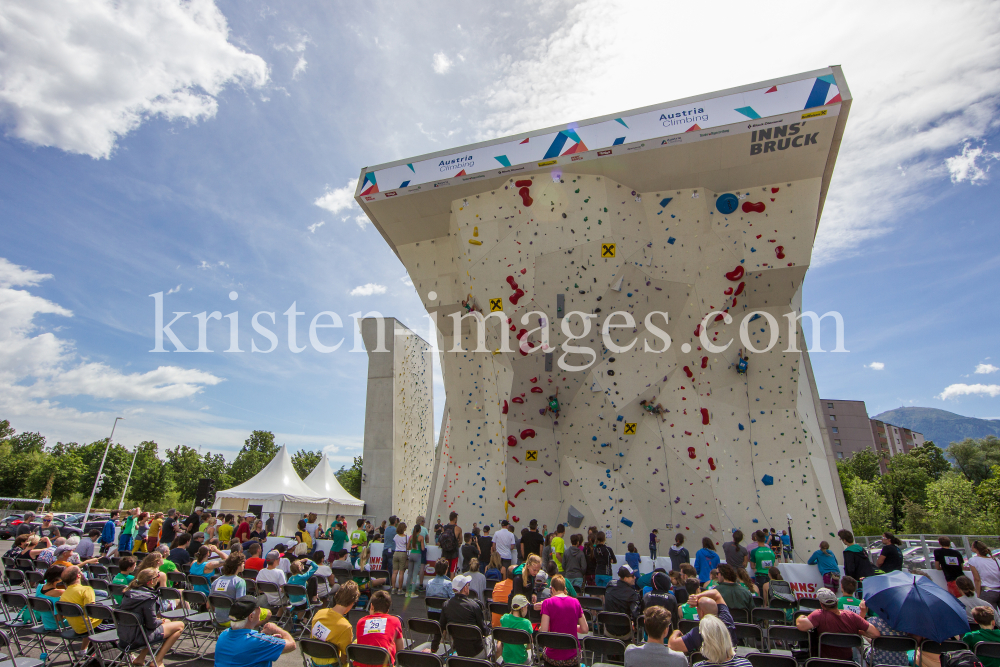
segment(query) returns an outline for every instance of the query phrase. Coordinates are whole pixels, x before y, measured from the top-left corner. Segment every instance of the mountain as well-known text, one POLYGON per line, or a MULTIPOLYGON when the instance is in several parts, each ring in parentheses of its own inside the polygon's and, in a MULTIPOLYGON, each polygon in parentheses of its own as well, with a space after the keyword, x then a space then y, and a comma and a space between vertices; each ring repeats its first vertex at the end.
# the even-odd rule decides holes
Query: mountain
POLYGON ((960 441, 966 438, 980 438, 990 435, 1000 436, 1000 419, 982 419, 963 416, 939 409, 919 407, 902 407, 878 414, 872 418, 898 426, 905 427, 923 434, 925 439, 933 440, 939 447, 946 448, 950 443, 960 441))

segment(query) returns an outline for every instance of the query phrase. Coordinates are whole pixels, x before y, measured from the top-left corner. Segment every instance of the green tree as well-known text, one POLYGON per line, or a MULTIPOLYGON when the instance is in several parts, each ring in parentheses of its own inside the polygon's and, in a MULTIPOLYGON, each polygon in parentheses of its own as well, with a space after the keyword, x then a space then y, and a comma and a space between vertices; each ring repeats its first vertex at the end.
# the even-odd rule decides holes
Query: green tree
POLYGON ((60 502, 68 500, 78 489, 85 466, 79 456, 74 453, 65 453, 58 456, 49 454, 40 457, 36 461, 26 481, 26 489, 33 497, 42 498, 47 496, 51 498, 53 502, 60 502))
POLYGON ((993 519, 994 526, 990 533, 995 534, 1000 531, 994 524, 1000 522, 1000 465, 994 465, 991 469, 991 476, 987 479, 980 483, 976 489, 976 493, 983 511, 983 519, 993 519))
POLYGON ((921 466, 933 480, 939 479, 941 475, 953 469, 952 465, 946 458, 943 450, 932 441, 927 440, 921 445, 912 449, 907 455, 916 458, 919 462, 921 466))
POLYGON ((158 458, 158 447, 155 441, 144 441, 138 445, 138 451, 135 455, 135 462, 127 494, 128 498, 137 502, 140 507, 162 501, 170 490, 170 472, 168 466, 158 458))
POLYGON ((34 432, 24 432, 10 437, 8 441, 11 447, 12 453, 18 454, 41 453, 45 449, 46 440, 40 433, 34 432))
POLYGON ((229 488, 233 485, 229 473, 229 466, 222 454, 216 454, 214 455, 209 452, 202 458, 202 477, 209 478, 214 480, 216 490, 221 490, 229 488))
POLYGON ((0 451, 0 495, 7 497, 27 497, 26 482, 35 462, 32 456, 11 454, 9 444, 3 447, 7 452, 0 451))
POLYGON ((889 525, 890 509, 885 499, 880 492, 877 484, 856 477, 852 479, 851 494, 852 501, 848 506, 848 512, 855 533, 859 535, 876 535, 885 531, 889 525))
POLYGON ((956 466, 973 484, 977 484, 988 478, 992 467, 1000 463, 1000 439, 993 435, 981 439, 967 438, 960 442, 952 443, 948 448, 948 454, 955 460, 956 466))
POLYGON ((274 457, 280 448, 274 443, 274 435, 269 431, 255 430, 246 441, 240 452, 229 468, 230 482, 234 485, 238 485, 250 479, 263 469, 274 457))
POLYGON ((903 529, 906 533, 913 534, 933 533, 934 529, 932 518, 924 505, 916 503, 905 498, 902 509, 903 519, 902 523, 903 529))
POLYGON ((874 451, 865 449, 857 452, 848 458, 838 463, 838 469, 842 469, 851 476, 856 477, 866 482, 873 482, 879 478, 880 472, 879 457, 874 451))
POLYGON ((322 452, 299 450, 293 454, 291 458, 293 466, 300 478, 306 478, 316 467, 320 461, 322 456, 322 452))
POLYGON ((888 471, 881 479, 883 492, 889 504, 891 510, 893 527, 898 529, 904 522, 905 506, 908 501, 921 506, 926 502, 926 487, 933 480, 917 458, 905 454, 895 456, 889 459, 887 467, 888 471))
POLYGON ((963 475, 957 472, 944 473, 940 479, 929 484, 927 488, 927 508, 937 532, 949 534, 977 534, 988 521, 980 521, 980 504, 972 482, 963 475))
POLYGON ((342 467, 334 474, 343 488, 356 498, 360 498, 361 492, 361 479, 363 463, 363 458, 360 456, 355 456, 351 468, 342 467))
MULTIPOLYGON (((117 507, 132 461, 132 453, 119 443, 109 447, 103 470, 104 478, 101 490, 96 496, 95 507, 117 507)), ((89 497, 99 470, 108 441, 104 439, 77 448, 76 452, 83 462, 85 467, 80 479, 79 490, 84 496, 89 497)))
POLYGON ((0 423, 0 443, 8 441, 10 437, 15 434, 15 430, 10 424, 9 420, 2 420, 0 423))
POLYGON ((178 445, 172 450, 166 450, 167 467, 174 488, 177 492, 180 501, 190 502, 194 500, 197 490, 198 482, 202 475, 202 460, 197 450, 185 445, 178 445))

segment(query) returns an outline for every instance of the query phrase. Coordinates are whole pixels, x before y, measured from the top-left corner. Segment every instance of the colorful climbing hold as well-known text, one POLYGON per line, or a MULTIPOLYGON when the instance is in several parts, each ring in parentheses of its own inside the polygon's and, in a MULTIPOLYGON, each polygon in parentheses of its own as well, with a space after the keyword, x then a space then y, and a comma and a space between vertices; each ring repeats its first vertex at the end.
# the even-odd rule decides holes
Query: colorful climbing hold
POLYGON ((742 265, 738 265, 735 269, 725 274, 725 277, 729 280, 734 282, 740 280, 744 275, 745 271, 742 265))
POLYGON ((533 480, 528 480, 525 485, 529 485, 534 483, 538 483, 540 481, 537 479, 531 479, 533 480))
POLYGON ((513 435, 509 435, 507 440, 507 444, 511 447, 515 447, 517 444, 517 438, 513 435))
POLYGON ((520 497, 518 496, 526 490, 523 487, 517 491, 514 496, 515 498, 520 497))
POLYGON ((522 202, 525 207, 530 207, 533 202, 528 187, 521 187, 518 192, 522 199, 522 202))
POLYGON ((522 440, 529 438, 535 438, 535 433, 534 429, 528 428, 521 431, 520 436, 522 440))
POLYGON ((708 357, 707 356, 703 356, 702 358, 701 367, 703 369, 707 368, 708 361, 708 357))
POLYGON ((694 447, 688 447, 688 454, 690 459, 695 459, 696 457, 696 452, 694 447))
POLYGON ((542 387, 541 387, 536 386, 531 388, 531 393, 544 393, 544 391, 542 387))
POLYGON ((761 480, 762 482, 765 486, 769 486, 773 485, 774 481, 773 477, 769 474, 765 474, 762 478, 761 480))
POLYGON ((709 420, 709 410, 706 408, 701 408, 700 410, 702 417, 702 421, 703 425, 709 425, 710 421, 709 420))
POLYGON ((631 528, 633 525, 633 521, 628 519, 624 517, 623 516, 620 520, 621 523, 631 528))
POLYGON ((783 251, 784 250, 783 246, 778 245, 775 249, 777 259, 784 259, 785 255, 783 251))
POLYGON ((524 403, 524 399, 519 396, 516 396, 511 399, 512 403, 522 404, 524 403))
POLYGON ((693 378, 693 373, 689 367, 684 365, 683 369, 688 378, 693 378))
POLYGON ((741 282, 738 286, 733 296, 739 296, 743 291, 745 287, 745 282, 741 282))
POLYGON ((708 459, 708 463, 712 471, 716 470, 716 465, 713 457, 709 457, 708 459))
POLYGON ((515 187, 530 187, 533 183, 533 181, 528 179, 523 179, 515 182, 515 187))
POLYGON ((508 403, 505 399, 503 405, 502 410, 502 414, 508 414, 508 403))
POLYGON ((506 280, 512 289, 517 289, 518 285, 515 281, 514 277, 511 275, 512 276, 507 276, 506 280))
POLYGON ((744 213, 754 212, 761 213, 765 211, 765 204, 761 202, 754 203, 747 201, 742 204, 742 209, 744 213))

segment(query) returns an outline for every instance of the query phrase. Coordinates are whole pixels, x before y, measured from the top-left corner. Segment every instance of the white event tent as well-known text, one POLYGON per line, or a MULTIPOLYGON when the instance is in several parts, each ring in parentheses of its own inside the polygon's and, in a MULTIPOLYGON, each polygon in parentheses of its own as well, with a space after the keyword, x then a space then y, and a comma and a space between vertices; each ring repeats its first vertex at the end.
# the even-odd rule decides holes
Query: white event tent
POLYGON ((338 514, 361 516, 364 508, 364 502, 350 496, 336 480, 325 454, 312 474, 304 482, 296 473, 286 446, 282 446, 273 459, 253 478, 233 488, 217 492, 213 509, 234 512, 244 512, 254 506, 264 520, 270 512, 276 515, 275 532, 280 535, 290 535, 294 533, 298 519, 310 513, 316 513, 325 527, 329 526, 332 517, 338 514), (322 482, 322 489, 315 489, 307 482, 314 479, 322 482))

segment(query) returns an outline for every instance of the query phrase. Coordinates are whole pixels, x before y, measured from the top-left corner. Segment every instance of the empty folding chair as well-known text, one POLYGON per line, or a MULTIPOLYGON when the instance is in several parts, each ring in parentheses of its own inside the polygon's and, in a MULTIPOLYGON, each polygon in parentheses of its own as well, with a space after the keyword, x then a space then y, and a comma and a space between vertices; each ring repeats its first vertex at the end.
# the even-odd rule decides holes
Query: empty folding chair
POLYGON ((775 625, 770 625, 767 630, 768 650, 776 648, 780 650, 788 650, 795 654, 800 655, 804 658, 808 657, 809 653, 809 633, 801 630, 793 626, 775 625))
POLYGON ((582 596, 576 599, 584 609, 589 609, 598 612, 603 611, 604 607, 604 603, 601 598, 592 596, 582 596))
POLYGON ((20 592, 4 591, 0 595, 5 610, 10 614, 9 619, 0 623, 9 633, 9 637, 17 647, 19 655, 24 652, 18 636, 18 631, 29 629, 35 625, 28 603, 27 596, 20 592), (24 609, 28 609, 27 621, 22 621, 20 615, 24 609))
POLYGON ((750 617, 746 609, 738 608, 728 608, 733 618, 736 623, 750 623, 750 617))
POLYGON ((446 661, 447 667, 493 667, 493 663, 488 660, 473 658, 469 658, 458 656, 449 656, 446 661))
POLYGON ((624 656, 626 645, 621 641, 616 639, 601 637, 585 636, 582 642, 584 650, 593 652, 594 656, 594 667, 602 667, 605 665, 620 665, 624 664, 624 656))
POLYGON ((31 658, 16 658, 11 647, 11 639, 6 632, 0 630, 0 649, 5 649, 7 659, 0 663, 3 667, 41 667, 45 664, 43 661, 31 658))
POLYGON ((734 633, 738 641, 744 646, 752 647, 755 651, 764 649, 763 632, 759 626, 752 624, 736 623, 734 633))
POLYGON ((588 596, 603 597, 606 592, 606 587, 603 586, 587 585, 584 588, 584 594, 588 596))
POLYGON ((614 612, 601 612, 597 614, 597 622, 602 628, 604 637, 619 639, 628 642, 634 637, 634 631, 631 618, 626 614, 614 612))
POLYGON ((790 656, 767 653, 749 653, 744 656, 754 667, 797 667, 798 664, 795 658, 790 656))
POLYGON ((921 651, 934 654, 940 654, 953 651, 968 650, 968 646, 961 641, 952 640, 948 640, 941 642, 935 642, 931 640, 924 640, 921 644, 921 651))
POLYGON ((397 651, 396 662, 398 667, 444 667, 444 662, 440 655, 411 650, 397 651))
POLYGON ((771 624, 784 624, 786 620, 785 612, 783 610, 764 607, 761 607, 751 610, 751 622, 763 628, 767 628, 771 624))
POLYGON ((806 667, 858 667, 856 662, 851 661, 847 661, 823 658, 810 658, 805 663, 806 667))
POLYGON ((996 659, 1000 658, 1000 642, 980 642, 975 647, 975 653, 978 658, 980 658, 980 663, 982 658, 991 658, 996 659))

